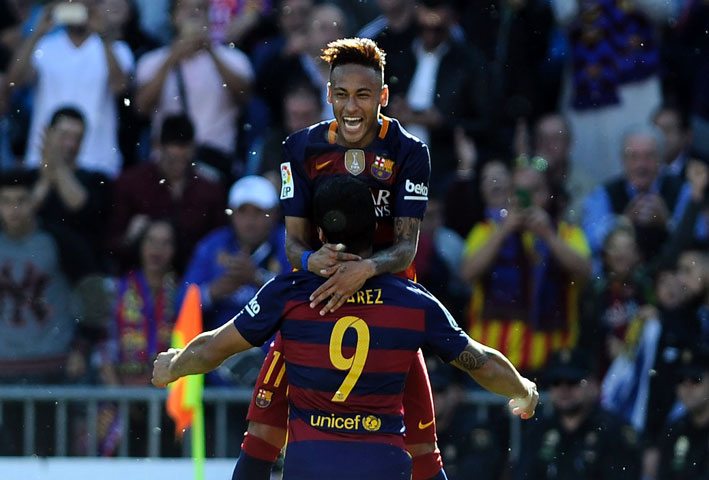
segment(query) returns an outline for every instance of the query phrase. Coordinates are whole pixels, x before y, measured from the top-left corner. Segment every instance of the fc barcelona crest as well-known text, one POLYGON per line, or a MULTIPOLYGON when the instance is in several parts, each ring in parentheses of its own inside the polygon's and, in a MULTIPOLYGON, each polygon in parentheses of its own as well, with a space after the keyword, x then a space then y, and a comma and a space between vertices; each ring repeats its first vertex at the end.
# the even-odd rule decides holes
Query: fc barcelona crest
POLYGON ((257 393, 255 400, 256 405, 261 408, 265 408, 270 405, 272 400, 273 392, 262 388, 260 388, 257 393))
POLYGON ((392 176, 394 163, 392 160, 384 158, 376 154, 374 161, 371 166, 371 174, 376 178, 380 180, 388 180, 392 176))
POLYGON ((356 176, 363 172, 366 164, 364 151, 359 149, 350 149, 345 152, 345 167, 347 171, 356 176))

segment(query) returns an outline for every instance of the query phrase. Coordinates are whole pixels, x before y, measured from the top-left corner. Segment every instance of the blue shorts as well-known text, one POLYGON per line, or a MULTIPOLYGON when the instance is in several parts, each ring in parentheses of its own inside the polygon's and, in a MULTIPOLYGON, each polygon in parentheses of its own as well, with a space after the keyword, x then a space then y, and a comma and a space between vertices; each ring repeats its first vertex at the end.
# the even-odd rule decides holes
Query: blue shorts
POLYGON ((300 441, 287 444, 283 476, 283 480, 310 480, 317 479, 328 480, 332 479, 343 480, 411 480, 412 459, 406 451, 396 446, 383 443, 372 443, 341 441, 300 441))

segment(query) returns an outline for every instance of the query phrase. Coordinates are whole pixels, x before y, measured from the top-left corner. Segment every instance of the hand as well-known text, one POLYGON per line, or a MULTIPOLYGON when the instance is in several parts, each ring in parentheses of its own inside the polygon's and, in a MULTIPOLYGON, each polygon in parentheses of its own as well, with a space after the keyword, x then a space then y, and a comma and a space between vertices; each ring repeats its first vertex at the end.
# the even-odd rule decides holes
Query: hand
POLYGON ((524 155, 530 155, 529 138, 529 128, 526 120, 522 117, 518 118, 516 123, 513 141, 514 154, 518 157, 524 155))
POLYGON ((46 127, 41 136, 41 146, 40 148, 41 162, 39 170, 41 176, 51 179, 53 178, 56 171, 61 165, 62 161, 61 157, 58 153, 58 139, 56 134, 51 127, 46 127))
POLYGON ((456 156, 458 161, 457 172, 471 172, 474 168, 477 161, 477 152, 475 144, 472 138, 466 135, 463 129, 459 126, 454 128, 454 137, 456 156))
POLYGON ((689 182, 691 189, 691 197, 693 201, 698 202, 703 201, 706 193, 706 188, 709 181, 709 166, 703 162, 696 160, 690 160, 687 165, 686 174, 687 181, 689 182))
POLYGON ((669 212, 664 201, 659 195, 652 193, 643 193, 636 196, 629 204, 626 208, 624 214, 629 217, 634 224, 645 226, 654 226, 665 227, 669 218, 669 212))
POLYGON ((344 252, 346 246, 342 244, 334 244, 326 243, 319 249, 310 255, 308 259, 308 271, 325 277, 329 277, 336 271, 337 267, 344 262, 361 260, 360 256, 344 252))
POLYGON ((67 359, 66 366, 66 372, 67 376, 71 379, 75 379, 80 377, 85 374, 87 369, 86 360, 83 354, 78 350, 71 350, 67 359))
POLYGON ((360 289, 365 282, 375 274, 375 268, 371 261, 363 260, 346 262, 336 267, 334 274, 314 292, 310 297, 311 302, 309 307, 314 308, 319 304, 330 298, 326 305, 319 312, 321 316, 329 312, 334 312, 346 302, 356 291, 360 289))
POLYGON ((60 1, 54 1, 45 6, 35 28, 34 33, 40 37, 44 35, 50 31, 55 25, 53 18, 53 12, 54 8, 60 1))
POLYGON ((551 219, 548 213, 543 209, 539 207, 529 207, 524 213, 524 224, 526 228, 537 236, 542 239, 546 239, 554 235, 551 219))
POLYGON ((159 353, 153 364, 152 384, 158 387, 163 387, 179 378, 174 376, 170 371, 171 363, 173 359, 182 349, 178 349, 171 348, 164 352, 159 353))
POLYGON ((150 220, 149 216, 145 214, 135 214, 131 219, 126 229, 126 233, 124 237, 126 244, 130 244, 138 238, 147 226, 150 220))
POLYGON ((174 65, 185 59, 191 57, 204 47, 204 43, 201 36, 193 35, 183 35, 176 38, 173 42, 170 48, 170 54, 168 58, 169 62, 174 65))
POLYGON ((525 398, 515 398, 510 400, 508 404, 512 410, 512 415, 517 415, 526 420, 533 417, 539 400, 539 394, 535 383, 523 377, 523 381, 527 387, 528 393, 525 398))
POLYGON ((229 262, 227 273, 239 286, 241 285, 252 284, 256 283, 256 276, 257 268, 250 256, 241 251, 238 255, 232 256, 229 262))
POLYGON ((520 229, 523 224, 524 220, 524 215, 516 208, 508 208, 506 217, 502 221, 500 228, 502 232, 505 236, 510 234, 520 229))

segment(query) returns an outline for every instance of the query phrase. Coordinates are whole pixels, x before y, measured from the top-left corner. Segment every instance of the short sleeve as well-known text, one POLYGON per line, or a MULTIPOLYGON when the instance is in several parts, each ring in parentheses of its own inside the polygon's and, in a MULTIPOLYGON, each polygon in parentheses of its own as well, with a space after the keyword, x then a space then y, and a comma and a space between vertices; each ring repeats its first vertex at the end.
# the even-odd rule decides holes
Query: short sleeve
POLYGON ((311 182, 303 168, 302 164, 303 158, 297 158, 293 143, 287 139, 284 143, 284 162, 280 164, 281 182, 280 198, 282 210, 285 216, 307 218, 311 218, 312 200, 311 182))
POLYGON ((394 190, 395 204, 394 217, 407 217, 423 219, 427 204, 430 173, 430 157, 428 148, 425 144, 417 142, 412 148, 403 162, 397 178, 394 190))
POLYGON ((463 256, 465 258, 469 257, 475 253, 486 243, 490 236, 491 225, 486 222, 478 223, 472 228, 465 241, 463 256))
POLYGON ((285 304, 287 282, 278 276, 266 283, 232 320, 239 333, 252 345, 260 346, 270 339, 280 327, 282 314, 285 304))
POLYGON ((245 54, 240 50, 221 45, 217 50, 219 58, 231 72, 252 81, 255 74, 251 62, 246 54, 245 54))
POLYGON ((113 53, 120 67, 123 72, 128 74, 133 72, 135 66, 133 53, 125 42, 119 41, 113 43, 112 47, 113 53))
POLYGON ((425 341, 427 346, 446 363, 450 362, 456 359, 469 343, 469 338, 465 332, 460 328, 455 320, 448 310, 432 295, 428 294, 429 304, 426 309, 426 315, 425 330, 426 337, 425 341))
POLYGON ((166 47, 162 47, 162 48, 148 52, 140 58, 137 64, 135 79, 136 85, 141 86, 149 82, 153 78, 164 61, 168 52, 166 47))

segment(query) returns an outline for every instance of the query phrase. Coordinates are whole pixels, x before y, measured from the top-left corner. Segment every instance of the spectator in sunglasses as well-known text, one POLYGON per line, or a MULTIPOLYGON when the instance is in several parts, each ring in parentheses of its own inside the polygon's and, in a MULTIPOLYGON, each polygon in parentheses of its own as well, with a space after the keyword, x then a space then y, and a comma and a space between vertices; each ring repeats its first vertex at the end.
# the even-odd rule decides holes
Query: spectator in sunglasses
POLYGON ((707 448, 709 441, 709 350, 695 348, 682 351, 677 370, 677 378, 676 393, 685 410, 685 414, 675 422, 667 426, 660 449, 658 480, 671 480, 709 478, 709 456, 707 448))
POLYGON ((514 468, 513 479, 550 479, 554 478, 571 479, 626 479, 639 478, 640 466, 637 436, 633 428, 618 417, 602 409, 599 403, 599 387, 590 357, 583 351, 578 349, 573 351, 561 350, 552 356, 545 377, 553 410, 551 414, 525 426, 519 459, 514 468))

